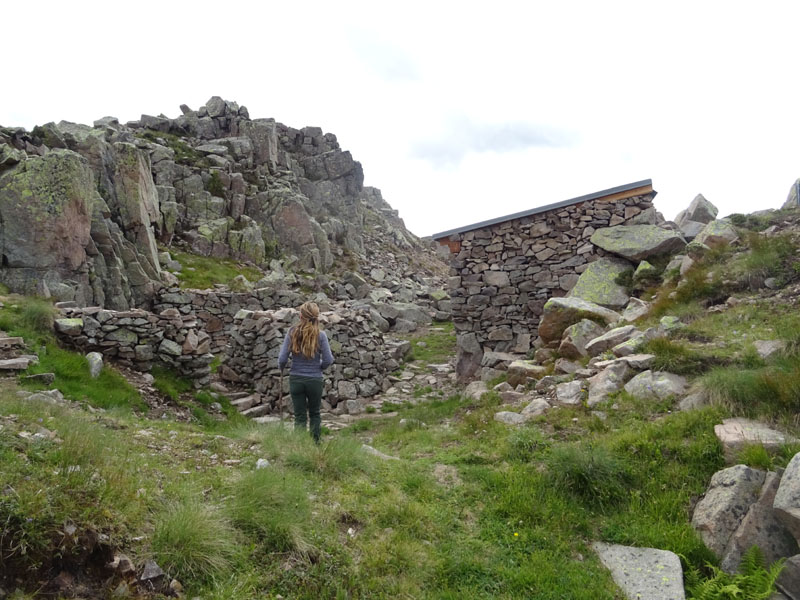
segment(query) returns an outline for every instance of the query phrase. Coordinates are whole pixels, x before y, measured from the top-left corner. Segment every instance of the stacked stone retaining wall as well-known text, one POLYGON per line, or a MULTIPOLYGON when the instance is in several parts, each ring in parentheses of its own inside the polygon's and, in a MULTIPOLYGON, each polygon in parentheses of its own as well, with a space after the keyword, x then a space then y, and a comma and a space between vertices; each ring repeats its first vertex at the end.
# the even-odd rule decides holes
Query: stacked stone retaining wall
POLYGON ((158 314, 138 309, 127 311, 104 310, 98 307, 61 309, 67 318, 56 320, 56 333, 61 343, 84 352, 96 351, 120 364, 142 371, 149 371, 155 363, 164 365, 193 380, 197 386, 207 385, 210 380, 210 364, 215 357, 210 353, 211 339, 193 313, 184 314, 173 308, 165 310, 158 314))
MULTIPOLYGON (((352 308, 337 308, 336 312, 322 312, 320 321, 329 339, 335 362, 325 374, 325 400, 335 407, 339 402, 373 396, 391 387, 388 375, 400 366, 400 361, 409 348, 409 343, 386 340, 372 320, 368 309, 352 308)), ((241 310, 235 317, 226 358, 219 370, 222 379, 234 382, 245 382, 262 395, 264 401, 276 406, 279 395, 279 382, 278 355, 284 338, 290 327, 298 322, 298 311, 286 308, 273 311, 259 311, 241 310)), ((288 380, 284 377, 284 392, 288 391, 288 380)))
POLYGON ((655 192, 614 201, 587 201, 455 234, 442 241, 451 248, 451 276, 449 280, 453 318, 461 346, 478 344, 482 351, 528 353, 536 336, 543 305, 551 297, 565 295, 575 284, 579 276, 591 262, 606 253, 588 241, 597 229, 617 225, 643 223, 656 223, 657 215, 652 203, 655 192))

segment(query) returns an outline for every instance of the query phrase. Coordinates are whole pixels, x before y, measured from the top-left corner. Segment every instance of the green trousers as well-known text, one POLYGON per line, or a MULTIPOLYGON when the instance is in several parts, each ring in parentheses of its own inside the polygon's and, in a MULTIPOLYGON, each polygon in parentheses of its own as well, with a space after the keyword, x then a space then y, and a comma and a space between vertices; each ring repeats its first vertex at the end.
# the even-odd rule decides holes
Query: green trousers
POLYGON ((315 442, 319 442, 320 437, 321 419, 320 415, 323 387, 323 379, 290 375, 289 380, 289 388, 292 400, 294 411, 295 429, 305 430, 307 422, 310 418, 310 432, 315 442))

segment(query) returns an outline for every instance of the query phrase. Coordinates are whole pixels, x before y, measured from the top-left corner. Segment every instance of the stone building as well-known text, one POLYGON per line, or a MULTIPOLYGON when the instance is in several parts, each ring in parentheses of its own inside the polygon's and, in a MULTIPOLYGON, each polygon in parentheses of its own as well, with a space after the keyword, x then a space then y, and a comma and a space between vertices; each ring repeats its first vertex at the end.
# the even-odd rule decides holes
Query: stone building
POLYGON ((596 230, 617 225, 655 224, 662 219, 653 206, 654 192, 651 179, 647 179, 435 234, 432 238, 450 249, 451 275, 449 281, 453 318, 458 337, 459 357, 457 371, 462 381, 475 376, 481 367, 491 369, 499 364, 529 353, 535 343, 539 321, 544 304, 550 297, 566 295, 589 264, 604 255, 604 251, 591 243, 590 238, 596 230))

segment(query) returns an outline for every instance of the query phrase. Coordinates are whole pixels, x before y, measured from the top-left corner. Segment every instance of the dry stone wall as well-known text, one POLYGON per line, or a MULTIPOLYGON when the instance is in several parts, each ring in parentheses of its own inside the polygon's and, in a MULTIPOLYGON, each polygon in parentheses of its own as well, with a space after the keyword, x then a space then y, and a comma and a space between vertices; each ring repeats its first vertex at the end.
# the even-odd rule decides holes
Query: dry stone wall
MULTIPOLYGON (((386 340, 372 320, 368 308, 355 306, 350 308, 339 306, 335 312, 322 312, 320 320, 329 339, 335 362, 325 374, 325 399, 333 408, 340 402, 373 396, 390 388, 389 374, 400 366, 400 361, 409 348, 408 342, 386 340)), ((290 327, 298 322, 298 312, 294 309, 286 308, 273 311, 252 311, 243 309, 235 317, 227 355, 219 371, 222 378, 234 382, 245 382, 261 394, 264 400, 276 406, 280 384, 278 358, 281 344, 290 327)), ((284 392, 288 391, 288 381, 284 378, 284 392)))
POLYGON ((563 296, 572 288, 588 265, 606 253, 589 242, 593 233, 600 228, 641 223, 656 224, 657 215, 652 203, 655 192, 614 201, 587 201, 453 235, 446 241, 454 253, 451 259, 451 275, 449 282, 453 319, 459 338, 459 356, 470 355, 469 362, 460 361, 459 377, 470 378, 482 364, 487 367, 493 353, 528 353, 537 335, 537 329, 545 302, 551 297, 563 296))
POLYGON ((157 313, 172 308, 183 315, 194 314, 202 329, 210 336, 210 351, 215 354, 225 351, 229 341, 235 315, 243 309, 254 311, 270 310, 288 306, 299 306, 305 299, 300 294, 286 289, 268 288, 259 289, 252 292, 233 292, 225 290, 188 290, 172 287, 159 294, 155 300, 154 308, 157 313))
POLYGON ((61 343, 84 352, 96 351, 120 364, 142 371, 149 371, 155 363, 164 365, 193 380, 198 386, 207 385, 210 381, 210 364, 215 357, 210 352, 212 339, 204 330, 193 313, 183 314, 172 307, 157 314, 138 309, 127 311, 104 310, 98 307, 83 308, 62 308, 66 318, 55 320, 56 332, 61 343))

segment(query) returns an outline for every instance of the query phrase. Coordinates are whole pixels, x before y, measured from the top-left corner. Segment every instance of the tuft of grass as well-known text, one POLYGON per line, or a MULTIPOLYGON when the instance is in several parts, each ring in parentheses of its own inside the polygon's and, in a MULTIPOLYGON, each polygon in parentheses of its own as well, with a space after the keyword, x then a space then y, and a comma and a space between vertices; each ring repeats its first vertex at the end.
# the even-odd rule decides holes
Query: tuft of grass
POLYGON ((510 460, 523 462, 527 462, 531 460, 538 454, 545 450, 550 446, 550 442, 546 439, 539 429, 534 427, 525 427, 517 429, 510 434, 507 439, 507 446, 506 457, 510 460))
POLYGON ((335 438, 324 442, 318 445, 313 444, 307 434, 301 433, 302 441, 289 451, 286 456, 286 464, 309 474, 314 474, 334 480, 342 479, 356 472, 368 471, 370 467, 370 460, 361 447, 361 441, 346 437, 335 438))
POLYGON ((667 338, 658 338, 647 341, 641 348, 640 352, 656 355, 651 369, 658 371, 666 371, 681 375, 696 375, 707 370, 709 365, 713 364, 714 358, 707 353, 701 353, 690 348, 684 343, 667 338))
POLYGON ((312 522, 305 480, 288 470, 281 471, 270 468, 264 468, 245 474, 234 486, 232 497, 228 505, 230 516, 236 527, 253 536, 269 551, 306 551, 311 549, 304 529, 312 522))
POLYGON ((226 573, 231 569, 232 559, 237 552, 238 545, 237 532, 216 506, 194 499, 171 503, 157 518, 153 535, 152 546, 156 561, 167 572, 183 581, 192 580, 206 580, 226 573))
POLYGON ((737 456, 737 463, 768 471, 774 469, 774 462, 772 457, 764 446, 760 444, 750 444, 741 449, 737 456))
POLYGON ((754 418, 783 419, 791 422, 800 409, 800 364, 789 358, 783 358, 763 368, 748 369, 739 367, 715 368, 701 378, 700 383, 711 400, 728 408, 734 415, 754 418))
POLYGON ((23 304, 19 316, 23 326, 41 334, 46 334, 52 332, 57 311, 50 301, 37 298, 27 298, 23 304))
POLYGON ((164 367, 157 366, 152 369, 151 373, 154 378, 153 386, 164 396, 173 402, 179 402, 181 394, 187 393, 193 389, 192 381, 180 376, 173 371, 164 367))
POLYGON ((750 250, 743 254, 730 265, 730 275, 749 287, 756 289, 762 286, 765 279, 769 277, 777 277, 781 286, 797 278, 797 264, 795 252, 797 245, 793 238, 790 234, 767 236, 753 232, 747 232, 745 236, 745 242, 750 250))
POLYGON ((559 446, 553 449, 547 460, 548 474, 554 486, 567 492, 585 503, 602 508, 618 504, 628 496, 628 488, 633 479, 632 472, 628 464, 622 459, 602 446, 590 443, 586 444, 559 446))

